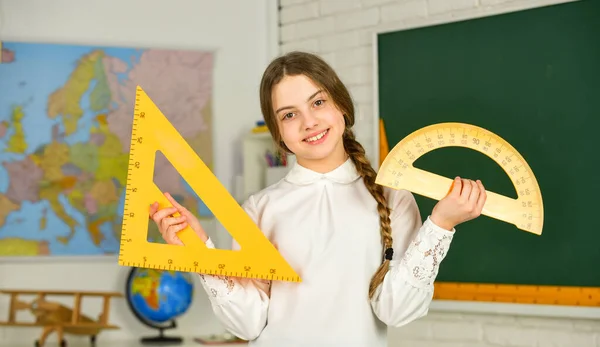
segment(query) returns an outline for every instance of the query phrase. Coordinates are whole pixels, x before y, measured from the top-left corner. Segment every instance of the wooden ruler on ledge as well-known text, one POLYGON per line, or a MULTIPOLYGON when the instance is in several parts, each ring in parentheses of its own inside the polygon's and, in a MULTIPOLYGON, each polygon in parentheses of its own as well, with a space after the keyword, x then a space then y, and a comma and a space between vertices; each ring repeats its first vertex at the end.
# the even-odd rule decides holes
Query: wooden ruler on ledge
POLYGON ((434 295, 434 300, 449 300, 466 301, 489 302, 550 305, 579 306, 594 307, 600 307, 600 288, 596 287, 580 287, 537 285, 484 284, 472 283, 444 282, 437 282, 433 284, 435 288, 434 295))

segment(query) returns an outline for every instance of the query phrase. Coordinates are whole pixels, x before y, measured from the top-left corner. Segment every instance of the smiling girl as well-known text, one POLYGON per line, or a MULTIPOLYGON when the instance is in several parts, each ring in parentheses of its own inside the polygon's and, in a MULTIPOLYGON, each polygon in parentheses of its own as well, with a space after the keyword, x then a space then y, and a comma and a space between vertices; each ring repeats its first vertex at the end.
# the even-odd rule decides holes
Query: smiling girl
MULTIPOLYGON (((353 102, 347 89, 329 65, 316 55, 294 51, 276 59, 264 71, 260 89, 261 110, 272 137, 281 150, 295 154, 296 161, 285 178, 249 197, 243 208, 303 280, 299 283, 216 276, 200 275, 202 285, 208 294, 214 313, 232 334, 248 340, 253 347, 352 347, 381 347, 387 345, 387 326, 400 327, 426 315, 433 296, 433 285, 441 262, 447 253, 457 225, 479 216, 486 199, 485 189, 480 181, 456 178, 449 194, 437 203, 429 216, 423 222, 412 193, 402 190, 394 190, 375 184, 376 175, 352 129, 355 119, 353 102)), ((215 248, 195 216, 166 194, 173 207, 157 210, 157 203, 151 206, 150 213, 167 243, 182 244, 175 234, 189 225, 209 247, 215 248), (175 212, 181 213, 181 218, 170 217, 175 212)), ((240 249, 234 240, 232 250, 240 249)))

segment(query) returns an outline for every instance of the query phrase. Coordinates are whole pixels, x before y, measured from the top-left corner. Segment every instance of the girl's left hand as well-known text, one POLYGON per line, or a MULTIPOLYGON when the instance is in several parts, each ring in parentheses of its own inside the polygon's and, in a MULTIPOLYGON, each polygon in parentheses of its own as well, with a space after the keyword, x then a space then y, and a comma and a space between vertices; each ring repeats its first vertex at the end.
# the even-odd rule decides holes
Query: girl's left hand
POLYGON ((452 187, 448 195, 439 201, 435 206, 430 217, 433 223, 447 230, 451 230, 459 224, 476 218, 480 215, 486 200, 486 194, 485 189, 480 180, 473 181, 468 179, 462 179, 456 176, 452 187))

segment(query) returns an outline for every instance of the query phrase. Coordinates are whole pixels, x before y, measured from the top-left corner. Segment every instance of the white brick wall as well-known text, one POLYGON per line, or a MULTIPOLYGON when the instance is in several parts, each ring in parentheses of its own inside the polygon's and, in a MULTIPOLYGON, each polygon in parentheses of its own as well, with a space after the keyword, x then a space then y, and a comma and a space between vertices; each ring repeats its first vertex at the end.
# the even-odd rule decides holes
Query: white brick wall
POLYGON ((338 72, 340 76, 347 84, 355 99, 357 115, 356 133, 371 159, 375 158, 376 143, 375 135, 377 128, 373 115, 372 36, 375 29, 382 26, 409 27, 417 25, 430 24, 534 7, 563 2, 571 0, 279 0, 281 8, 280 13, 280 51, 303 50, 321 54, 338 72))
POLYGON ((560 347, 600 347, 600 321, 584 319, 540 318, 511 315, 499 315, 469 314, 430 312, 428 316, 401 328, 391 329, 389 335, 389 347, 479 347, 496 347, 501 346, 522 347, 560 347))
MULTIPOLYGON (((562 2, 566 0, 280 0, 280 27, 281 53, 293 50, 304 50, 320 54, 334 67, 353 95, 357 109, 356 134, 373 160, 375 151, 374 134, 376 124, 373 113, 373 72, 372 33, 378 27, 391 25, 408 27, 524 9, 562 2)), ((600 347, 600 320, 530 317, 515 315, 495 315, 439 312, 431 311, 428 316, 405 327, 390 330, 390 347, 468 347, 529 346, 600 347)))

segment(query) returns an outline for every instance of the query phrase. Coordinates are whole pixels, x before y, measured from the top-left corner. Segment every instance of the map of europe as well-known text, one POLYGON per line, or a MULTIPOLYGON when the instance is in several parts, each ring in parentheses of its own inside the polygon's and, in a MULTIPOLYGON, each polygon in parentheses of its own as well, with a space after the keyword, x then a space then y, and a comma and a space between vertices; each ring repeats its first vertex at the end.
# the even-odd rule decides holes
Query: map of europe
MULTIPOLYGON (((212 163, 211 101, 212 97, 213 53, 209 51, 195 51, 11 42, 2 42, 0 61, 0 200, 0 256, 92 256, 117 254, 119 250, 136 86, 140 85, 209 168, 212 163)), ((210 217, 210 212, 163 155, 157 153, 154 181, 163 192, 168 192, 199 217, 210 217)), ((148 240, 162 242, 154 224, 150 223, 148 240)))

